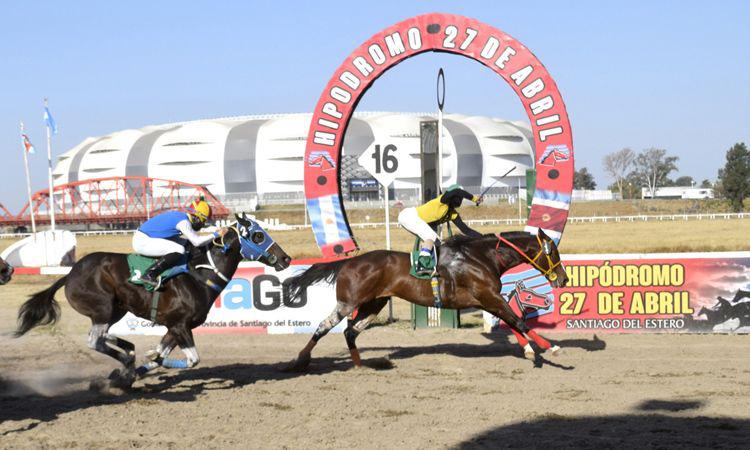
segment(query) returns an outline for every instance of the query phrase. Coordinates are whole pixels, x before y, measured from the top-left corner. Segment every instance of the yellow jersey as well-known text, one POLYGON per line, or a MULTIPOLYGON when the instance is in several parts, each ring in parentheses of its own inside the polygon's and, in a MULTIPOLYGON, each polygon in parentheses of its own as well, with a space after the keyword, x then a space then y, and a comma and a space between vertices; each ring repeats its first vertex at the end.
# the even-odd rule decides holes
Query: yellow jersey
POLYGON ((448 218, 449 210, 449 205, 445 204, 441 202, 442 195, 436 198, 435 198, 416 208, 418 216, 427 223, 440 222, 451 220, 453 220, 458 216, 458 212, 453 211, 448 218))

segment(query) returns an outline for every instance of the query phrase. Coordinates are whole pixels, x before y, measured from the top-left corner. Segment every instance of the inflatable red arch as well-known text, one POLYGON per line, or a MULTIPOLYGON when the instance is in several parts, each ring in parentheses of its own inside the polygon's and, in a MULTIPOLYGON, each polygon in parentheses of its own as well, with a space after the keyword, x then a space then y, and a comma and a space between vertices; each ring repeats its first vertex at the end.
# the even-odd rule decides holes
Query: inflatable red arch
POLYGON ((340 168, 339 161, 347 127, 358 102, 374 81, 386 71, 406 59, 427 51, 436 51, 458 54, 478 61, 502 77, 517 94, 527 113, 535 139, 536 189, 526 229, 534 233, 540 227, 558 242, 566 223, 571 196, 574 169, 572 135, 566 109, 555 82, 540 61, 520 42, 496 28, 467 17, 438 13, 430 13, 405 20, 389 27, 374 35, 352 52, 331 77, 314 109, 307 140, 304 164, 304 180, 306 203, 317 244, 326 258, 357 250, 357 246, 347 220, 340 191, 340 168))

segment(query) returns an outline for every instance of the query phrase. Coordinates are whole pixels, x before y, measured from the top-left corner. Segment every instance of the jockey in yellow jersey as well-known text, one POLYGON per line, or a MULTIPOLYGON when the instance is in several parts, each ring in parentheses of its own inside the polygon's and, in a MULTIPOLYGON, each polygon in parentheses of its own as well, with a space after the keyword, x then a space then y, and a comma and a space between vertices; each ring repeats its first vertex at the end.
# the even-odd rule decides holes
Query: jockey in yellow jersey
POLYGON ((416 271, 419 274, 431 273, 434 268, 432 254, 433 248, 438 238, 436 231, 438 225, 451 221, 455 224, 462 233, 469 236, 481 236, 481 234, 467 226, 462 220, 457 210, 465 199, 473 202, 478 206, 484 199, 471 194, 463 189, 458 185, 452 185, 440 196, 418 207, 405 208, 398 216, 398 223, 410 232, 421 238, 423 242, 418 259, 416 271))

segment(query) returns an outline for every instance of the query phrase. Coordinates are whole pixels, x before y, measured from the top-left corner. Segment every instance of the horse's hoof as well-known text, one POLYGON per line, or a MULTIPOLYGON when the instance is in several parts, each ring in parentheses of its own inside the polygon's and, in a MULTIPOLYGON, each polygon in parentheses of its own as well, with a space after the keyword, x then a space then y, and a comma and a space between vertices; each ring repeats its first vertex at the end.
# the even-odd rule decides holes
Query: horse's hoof
POLYGON ((555 345, 551 347, 549 351, 552 356, 557 356, 561 354, 562 352, 562 348, 557 345, 555 345))
POLYGON ((134 382, 136 377, 136 373, 135 370, 128 370, 124 372, 118 369, 114 369, 110 374, 108 378, 109 380, 109 387, 124 390, 129 390, 134 382))
POLYGON ((536 355, 532 347, 527 343, 523 348, 524 348, 524 357, 527 359, 531 360, 535 360, 536 356, 536 355))
POLYGON ((311 355, 304 356, 300 355, 297 359, 291 361, 283 370, 285 372, 304 372, 308 367, 310 363, 311 359, 311 355))
POLYGON ((101 378, 96 378, 98 379, 92 380, 89 384, 89 390, 95 392, 105 393, 109 393, 108 389, 109 387, 109 381, 101 378))
POLYGON ((151 349, 153 350, 148 350, 145 354, 145 359, 151 361, 156 361, 160 358, 160 353, 155 350, 151 349))

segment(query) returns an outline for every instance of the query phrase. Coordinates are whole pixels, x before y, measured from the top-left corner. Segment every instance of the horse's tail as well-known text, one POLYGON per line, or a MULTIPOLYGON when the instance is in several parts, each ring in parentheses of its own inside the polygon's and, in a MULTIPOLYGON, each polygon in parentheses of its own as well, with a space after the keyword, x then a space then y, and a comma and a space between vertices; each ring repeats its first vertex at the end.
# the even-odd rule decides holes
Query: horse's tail
POLYGON ((324 280, 329 283, 335 282, 340 270, 349 259, 336 260, 336 261, 314 264, 309 268, 303 272, 292 277, 286 280, 287 291, 290 296, 290 300, 299 298, 308 286, 324 280))
POLYGON ((54 294, 67 282, 67 276, 59 279, 48 288, 33 295, 20 307, 18 317, 18 327, 14 334, 15 337, 20 337, 34 327, 42 325, 50 325, 56 323, 60 315, 60 306, 54 298, 54 294))

